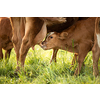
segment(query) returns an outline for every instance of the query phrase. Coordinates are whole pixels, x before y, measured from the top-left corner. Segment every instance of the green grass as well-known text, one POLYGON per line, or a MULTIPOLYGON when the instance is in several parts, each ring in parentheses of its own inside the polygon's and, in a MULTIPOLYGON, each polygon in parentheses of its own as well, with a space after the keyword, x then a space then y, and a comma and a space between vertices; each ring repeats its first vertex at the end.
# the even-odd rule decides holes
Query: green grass
MULTIPOLYGON (((35 48, 34 52, 31 48, 29 51, 26 58, 25 65, 24 69, 26 73, 23 72, 23 70, 17 75, 14 74, 16 69, 17 64, 16 63, 16 57, 14 49, 12 50, 11 55, 9 61, 4 59, 0 61, 0 84, 99 84, 100 82, 100 76, 96 78, 96 77, 93 76, 93 71, 92 69, 93 67, 92 52, 89 52, 84 62, 85 62, 85 65, 86 66, 82 67, 81 74, 78 76, 73 76, 75 70, 77 66, 77 64, 76 63, 72 69, 70 69, 72 60, 73 58, 73 53, 70 53, 66 51, 60 50, 59 51, 57 57, 57 63, 53 63, 51 64, 49 63, 51 58, 52 52, 52 50, 48 50, 46 51, 42 50, 39 46, 35 46, 35 48)), ((100 63, 99 64, 100 66, 100 63)), ((100 71, 100 68, 99 69, 100 71)))

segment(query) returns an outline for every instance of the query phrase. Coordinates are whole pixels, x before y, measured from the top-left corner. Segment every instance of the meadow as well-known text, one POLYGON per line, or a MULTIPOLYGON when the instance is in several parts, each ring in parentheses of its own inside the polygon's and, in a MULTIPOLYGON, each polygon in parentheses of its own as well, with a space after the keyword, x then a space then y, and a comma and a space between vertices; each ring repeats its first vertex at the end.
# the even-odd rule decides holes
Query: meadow
MULTIPOLYGON (((12 50, 11 55, 9 61, 8 59, 6 60, 4 59, 0 61, 0 84, 99 84, 100 82, 100 76, 96 77, 93 76, 93 67, 92 52, 89 52, 84 61, 85 65, 84 67, 83 65, 81 72, 79 76, 73 76, 75 70, 77 66, 77 62, 71 69, 71 65, 73 57, 73 53, 70 53, 66 51, 60 50, 58 51, 57 58, 57 63, 52 62, 51 64, 49 63, 51 58, 52 52, 52 50, 43 50, 40 46, 36 45, 34 51, 33 51, 31 47, 28 53, 26 58, 25 63, 24 71, 23 70, 17 75, 14 74, 16 69, 17 64, 16 63, 16 55, 14 49, 12 50), (26 73, 24 73, 25 70, 26 73)), ((3 52, 4 54, 4 51, 3 52)), ((99 64, 100 66, 100 63, 99 64)), ((100 71, 100 68, 99 69, 100 71)))

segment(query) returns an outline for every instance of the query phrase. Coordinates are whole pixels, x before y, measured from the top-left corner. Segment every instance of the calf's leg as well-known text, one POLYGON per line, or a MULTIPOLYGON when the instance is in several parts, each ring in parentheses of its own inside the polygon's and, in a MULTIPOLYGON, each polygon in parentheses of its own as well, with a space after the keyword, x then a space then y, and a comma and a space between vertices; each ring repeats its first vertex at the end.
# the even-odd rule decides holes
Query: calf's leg
POLYGON ((83 62, 87 54, 90 50, 91 48, 91 44, 80 44, 79 49, 79 54, 78 63, 78 67, 77 67, 75 72, 74 75, 79 75, 80 73, 83 62))
POLYGON ((78 61, 78 54, 74 54, 74 56, 72 62, 72 67, 75 63, 75 61, 78 61))
POLYGON ((56 58, 58 50, 59 49, 53 49, 53 52, 52 57, 50 61, 50 64, 53 60, 54 61, 56 62, 56 58))
MULTIPOLYGON (((75 61, 78 62, 78 54, 74 54, 73 60, 72 61, 72 65, 71 63, 72 67, 70 69, 73 67, 74 67, 75 61)), ((85 66, 84 62, 83 61, 83 66, 85 66)))

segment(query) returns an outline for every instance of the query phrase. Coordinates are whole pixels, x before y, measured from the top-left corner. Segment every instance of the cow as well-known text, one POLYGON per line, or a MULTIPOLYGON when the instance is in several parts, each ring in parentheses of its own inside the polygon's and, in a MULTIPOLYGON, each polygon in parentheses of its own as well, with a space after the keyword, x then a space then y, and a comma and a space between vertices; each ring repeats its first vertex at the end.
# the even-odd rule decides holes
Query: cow
POLYGON ((98 76, 99 74, 98 66, 98 62, 100 55, 100 17, 97 17, 95 23, 95 28, 94 41, 94 45, 92 50, 93 56, 93 74, 94 76, 98 76))
POLYGON ((10 19, 6 17, 0 17, 0 59, 3 59, 3 54, 2 49, 6 50, 5 51, 5 60, 8 56, 8 59, 10 57, 10 53, 13 47, 13 44, 11 40, 12 36, 12 29, 10 21, 10 19))
POLYGON ((61 32, 51 32, 47 35, 45 40, 41 43, 40 44, 41 47, 45 50, 53 49, 53 53, 51 61, 52 63, 52 60, 56 61, 57 50, 58 51, 60 49, 64 50, 68 50, 69 52, 73 52, 75 55, 76 60, 78 56, 78 67, 77 67, 75 72, 74 75, 79 75, 81 70, 81 67, 86 56, 89 51, 91 51, 94 43, 94 34, 95 22, 95 18, 87 18, 89 19, 79 21, 75 23, 75 24, 61 32))
MULTIPOLYGON (((12 27, 13 34, 12 39, 13 45, 14 43, 14 48, 16 53, 17 63, 19 65, 19 61, 22 67, 23 66, 24 68, 24 64, 27 53, 30 47, 34 47, 35 45, 40 43, 45 37, 48 31, 49 32, 53 30, 58 29, 55 31, 60 31, 64 29, 62 28, 62 29, 58 28, 56 28, 56 25, 60 26, 64 23, 66 23, 66 28, 67 28, 79 20, 79 18, 75 17, 68 18, 60 17, 10 17, 10 19, 12 27), (67 22, 66 20, 67 18, 67 22)), ((20 69, 18 65, 17 69, 16 71, 20 70, 20 69)), ((65 25, 62 26, 63 27, 65 25)))

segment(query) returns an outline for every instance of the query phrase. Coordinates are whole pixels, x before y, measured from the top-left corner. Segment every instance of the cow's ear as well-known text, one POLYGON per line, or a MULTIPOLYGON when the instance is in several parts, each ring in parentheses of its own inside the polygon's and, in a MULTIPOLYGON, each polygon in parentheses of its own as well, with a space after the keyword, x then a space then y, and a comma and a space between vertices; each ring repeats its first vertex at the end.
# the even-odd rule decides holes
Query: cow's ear
POLYGON ((59 37, 59 39, 63 39, 61 40, 67 39, 65 38, 69 35, 68 34, 67 32, 62 32, 59 37))

